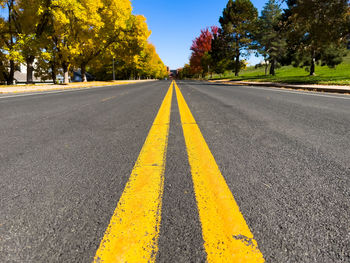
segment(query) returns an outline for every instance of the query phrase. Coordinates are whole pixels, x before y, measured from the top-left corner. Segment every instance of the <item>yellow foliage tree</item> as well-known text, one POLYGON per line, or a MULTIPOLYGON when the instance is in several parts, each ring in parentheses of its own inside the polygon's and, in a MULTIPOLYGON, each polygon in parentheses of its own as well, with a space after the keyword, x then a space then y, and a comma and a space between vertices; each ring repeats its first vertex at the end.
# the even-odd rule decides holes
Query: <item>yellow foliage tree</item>
POLYGON ((51 2, 50 0, 17 0, 16 6, 17 8, 15 23, 17 34, 16 44, 21 52, 20 51, 21 59, 27 64, 27 83, 33 83, 33 73, 34 69, 33 64, 36 57, 39 56, 44 42, 43 35, 48 27, 49 23, 51 12, 50 6, 51 2))
POLYGON ((166 73, 166 68, 162 61, 157 53, 154 45, 150 43, 147 43, 139 58, 139 62, 137 66, 137 69, 140 75, 146 78, 164 78, 166 73))
POLYGON ((52 40, 54 44, 54 48, 57 52, 57 55, 61 65, 64 75, 64 83, 69 83, 69 71, 76 56, 79 55, 80 50, 80 45, 78 37, 80 28, 82 28, 88 18, 84 14, 84 7, 79 0, 52 0, 51 4, 52 10, 52 40))
POLYGON ((9 85, 13 84, 14 80, 14 74, 16 67, 21 59, 20 52, 16 43, 17 30, 16 29, 16 20, 17 16, 16 15, 18 11, 18 7, 15 0, 0 0, 0 4, 1 8, 6 8, 8 12, 7 21, 3 17, 0 22, 1 51, 1 67, 3 71, 2 75, 6 81, 9 85))
POLYGON ((86 81, 86 66, 94 59, 104 53, 108 53, 112 52, 114 44, 122 41, 127 36, 132 24, 131 4, 129 0, 82 0, 86 14, 85 15, 89 17, 88 21, 80 28, 78 36, 80 47, 80 51, 76 61, 81 70, 83 81, 86 81))
POLYGON ((43 79, 51 78, 55 81, 60 68, 62 69, 65 83, 69 83, 69 72, 75 68, 81 68, 82 78, 86 82, 85 72, 87 67, 100 68, 106 66, 106 61, 117 60, 118 68, 129 72, 126 76, 140 77, 160 77, 164 75, 165 68, 155 50, 154 46, 146 42, 151 33, 143 16, 133 16, 130 0, 0 0, 0 6, 9 10, 8 19, 0 17, 0 51, 0 69, 3 76, 10 84, 17 64, 22 63, 27 63, 27 83, 33 82, 34 60, 36 64, 35 74, 43 79))
MULTIPOLYGON (((148 28, 145 17, 140 15, 131 15, 127 25, 128 26, 127 30, 121 32, 118 40, 109 46, 108 52, 105 52, 100 56, 94 59, 93 63, 93 67, 95 71, 101 72, 106 71, 110 71, 111 67, 109 65, 114 59, 117 63, 117 68, 119 72, 124 72, 124 76, 128 78, 135 75, 135 69, 138 63, 139 57, 144 48, 151 33, 148 28)), ((101 75, 107 75, 105 73, 101 75)))

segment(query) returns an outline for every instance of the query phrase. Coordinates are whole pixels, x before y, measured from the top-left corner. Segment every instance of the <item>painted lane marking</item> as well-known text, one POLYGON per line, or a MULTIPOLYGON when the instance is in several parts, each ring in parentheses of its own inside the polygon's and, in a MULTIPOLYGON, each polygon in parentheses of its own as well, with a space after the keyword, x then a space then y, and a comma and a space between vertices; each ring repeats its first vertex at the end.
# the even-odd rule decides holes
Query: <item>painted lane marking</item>
POLYGON ((127 184, 115 210, 100 246, 95 255, 94 262, 154 262, 158 249, 158 241, 161 216, 162 199, 164 184, 164 176, 170 119, 171 105, 173 90, 173 84, 172 82, 165 97, 138 158, 127 184))
MULTIPOLYGON (((109 100, 111 100, 117 97, 115 96, 111 96, 113 97, 109 97, 101 100, 101 102, 105 102, 109 100)), ((121 95, 123 95, 122 93, 121 95)))
POLYGON ((263 255, 258 248, 253 236, 228 186, 225 181, 209 148, 181 92, 176 83, 175 84, 176 93, 181 119, 192 176, 199 214, 202 227, 202 233, 208 262, 241 262, 247 263, 252 262, 256 263, 264 261, 263 255))

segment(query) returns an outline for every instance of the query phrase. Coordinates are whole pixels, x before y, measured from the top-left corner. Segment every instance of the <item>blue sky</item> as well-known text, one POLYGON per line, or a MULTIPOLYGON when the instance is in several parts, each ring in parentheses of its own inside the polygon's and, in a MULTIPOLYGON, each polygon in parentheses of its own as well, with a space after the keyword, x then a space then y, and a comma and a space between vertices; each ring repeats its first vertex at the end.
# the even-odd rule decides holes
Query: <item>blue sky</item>
MULTIPOLYGON (((219 18, 228 1, 229 0, 179 0, 175 1, 153 0, 132 0, 133 9, 134 14, 143 14, 147 19, 148 25, 152 32, 150 40, 156 47, 157 51, 164 63, 174 69, 181 67, 188 62, 190 54, 190 47, 194 38, 200 34, 200 30, 209 26, 215 25, 219 26, 219 18)), ((257 7, 260 12, 266 1, 264 0, 252 0, 253 4, 257 7)), ((261 61, 252 54, 249 62, 253 64, 261 61)))

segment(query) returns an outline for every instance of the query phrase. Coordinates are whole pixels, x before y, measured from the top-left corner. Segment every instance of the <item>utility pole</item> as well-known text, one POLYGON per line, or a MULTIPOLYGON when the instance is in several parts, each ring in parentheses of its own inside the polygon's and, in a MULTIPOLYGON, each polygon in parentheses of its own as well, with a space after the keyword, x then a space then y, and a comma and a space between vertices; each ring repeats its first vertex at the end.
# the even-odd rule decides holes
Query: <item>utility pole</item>
POLYGON ((113 81, 115 81, 115 60, 113 56, 113 81))

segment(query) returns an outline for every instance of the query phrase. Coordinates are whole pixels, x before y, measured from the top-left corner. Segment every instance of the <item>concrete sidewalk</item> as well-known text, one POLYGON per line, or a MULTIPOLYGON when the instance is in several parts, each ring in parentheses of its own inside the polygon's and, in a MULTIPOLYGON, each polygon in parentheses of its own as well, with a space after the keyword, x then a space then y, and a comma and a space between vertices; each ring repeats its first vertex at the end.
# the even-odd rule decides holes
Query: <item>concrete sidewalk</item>
POLYGON ((335 93, 350 94, 350 86, 328 85, 306 84, 289 84, 285 83, 263 82, 259 82, 243 81, 221 80, 211 80, 208 82, 217 83, 218 83, 230 85, 237 85, 254 86, 271 87, 282 88, 300 90, 305 90, 321 92, 330 92, 335 93))
POLYGON ((0 94, 20 93, 31 92, 49 91, 60 90, 80 88, 89 88, 98 87, 111 86, 131 84, 139 83, 143 82, 156 81, 154 80, 120 80, 118 81, 98 81, 88 82, 84 83, 80 82, 69 83, 68 85, 50 84, 18 85, 4 86, 0 86, 0 94))

